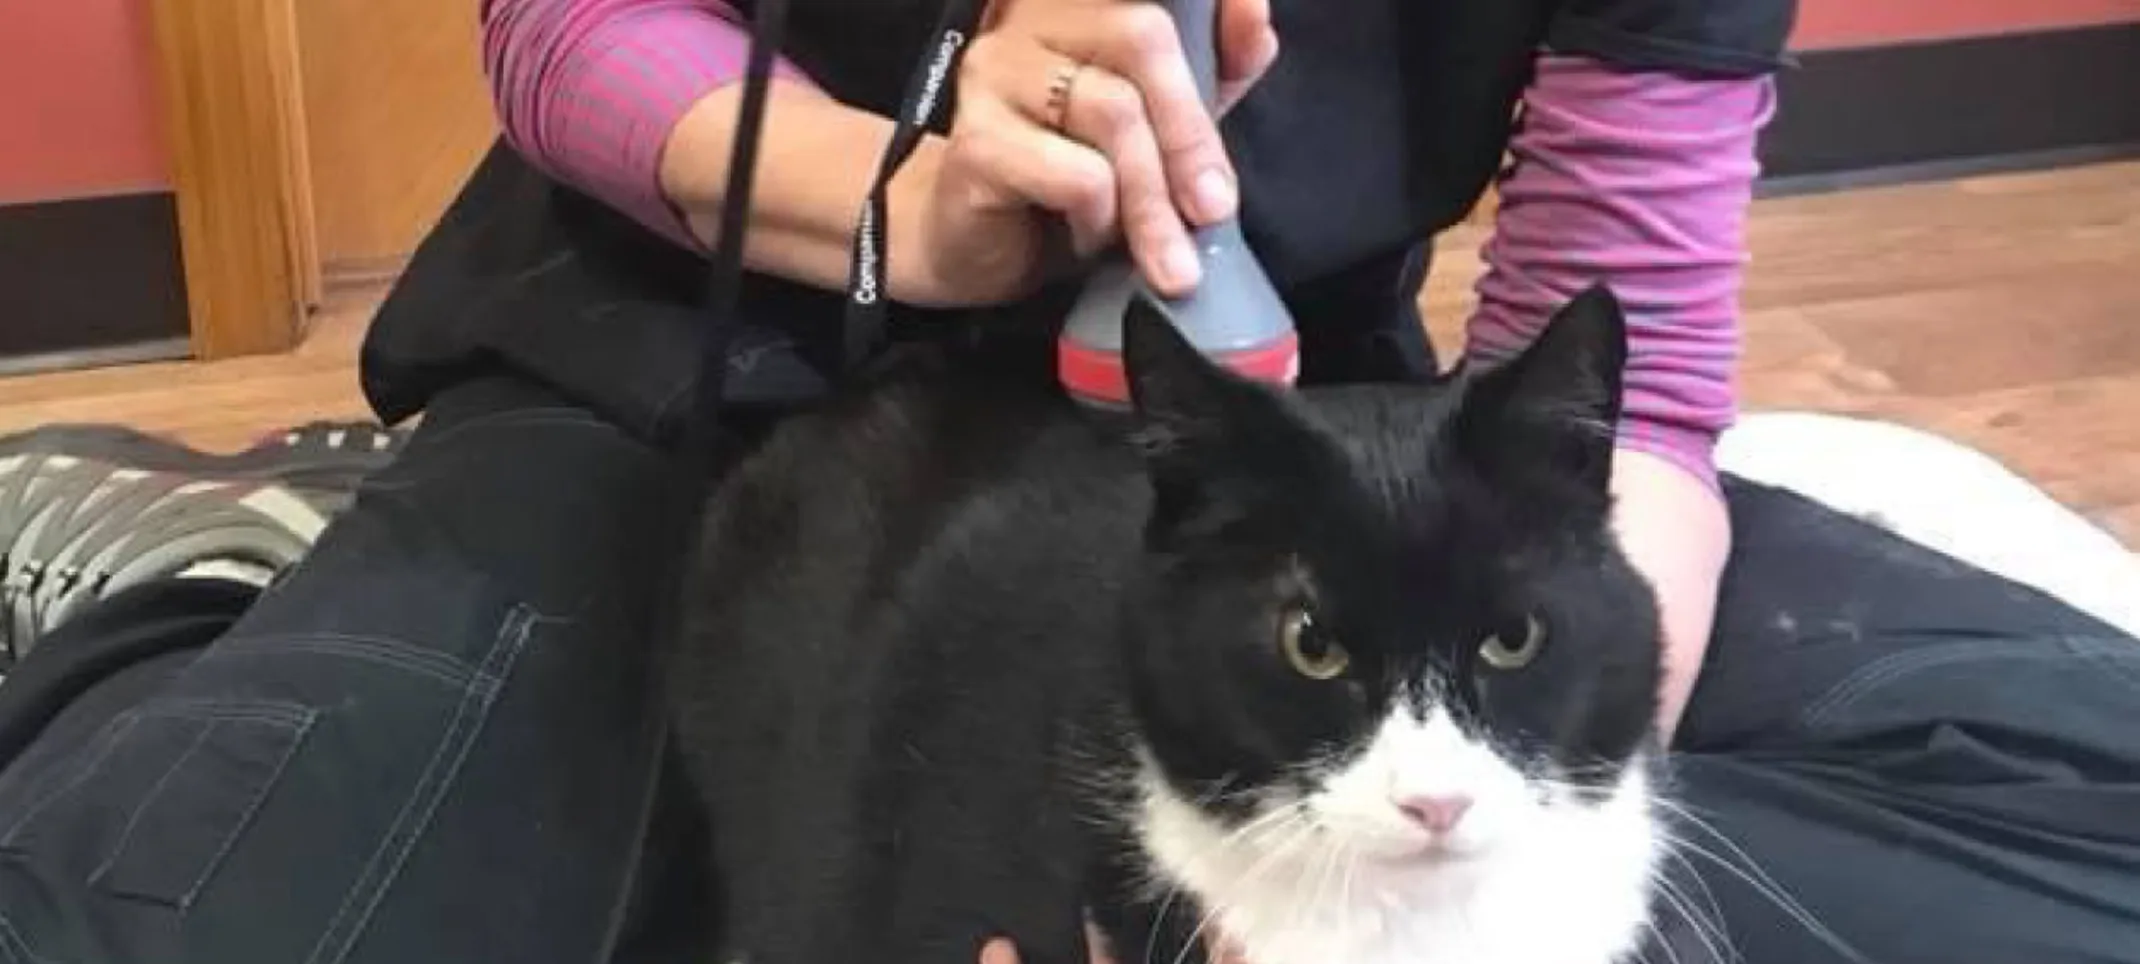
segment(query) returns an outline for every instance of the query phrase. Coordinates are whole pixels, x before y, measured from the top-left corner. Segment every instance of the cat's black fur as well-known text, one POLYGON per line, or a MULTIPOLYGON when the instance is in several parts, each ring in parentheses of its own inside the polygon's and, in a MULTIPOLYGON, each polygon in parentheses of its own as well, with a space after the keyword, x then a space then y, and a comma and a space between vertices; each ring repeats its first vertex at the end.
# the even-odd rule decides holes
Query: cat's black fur
POLYGON ((719 888, 719 960, 767 964, 970 964, 987 936, 1013 936, 1028 964, 1081 963, 1080 908, 1090 904, 1129 964, 1173 961, 1195 913, 1183 902, 1155 941, 1122 780, 1135 745, 1147 745, 1176 786, 1224 811, 1242 790, 1297 778, 1301 760, 1340 751, 1426 670, 1457 682, 1453 711, 1537 756, 1601 781, 1649 736, 1658 669, 1651 598, 1606 535, 1607 487, 1626 340, 1617 304, 1600 288, 1573 302, 1532 348, 1508 365, 1435 383, 1274 392, 1221 374, 1155 315, 1130 318, 1125 351, 1137 410, 1133 445, 1102 429, 1051 387, 922 365, 897 368, 853 398, 784 425, 715 498, 691 589, 687 634, 671 679, 679 744, 710 815, 719 888), (1319 683, 1292 672, 1272 651, 1277 607, 1304 591, 1355 659, 1347 679, 1319 683), (1556 644, 1522 675, 1489 680, 1472 664, 1478 640, 1535 611, 1552 622, 1556 644))

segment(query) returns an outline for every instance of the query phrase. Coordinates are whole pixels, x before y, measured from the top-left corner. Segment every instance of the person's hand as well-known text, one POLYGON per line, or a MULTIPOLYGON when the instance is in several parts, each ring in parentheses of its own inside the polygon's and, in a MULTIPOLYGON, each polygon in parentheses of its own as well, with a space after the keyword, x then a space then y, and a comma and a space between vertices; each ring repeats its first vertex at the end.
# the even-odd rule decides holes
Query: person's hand
MULTIPOLYGON (((1187 228, 1232 217, 1238 204, 1236 181, 1212 114, 1199 96, 1170 16, 1150 0, 996 0, 960 68, 956 115, 947 140, 926 142, 893 183, 892 228, 909 238, 890 263, 895 298, 938 306, 994 303, 1017 297, 1037 286, 1062 256, 1083 258, 1122 238, 1153 287, 1171 295, 1185 294, 1201 275, 1187 228)), ((1241 97, 1277 55, 1267 0, 1218 0, 1221 109, 1241 97)))
MULTIPOLYGON (((979 964, 1020 964, 1020 958, 1011 939, 999 937, 985 943, 979 955, 979 964)), ((1084 926, 1086 943, 1088 950, 1088 964, 1116 964, 1107 947, 1107 942, 1099 930, 1088 920, 1084 926)))
MULTIPOLYGON (((997 938, 985 944, 979 956, 979 964, 1021 964, 1013 942, 1006 938, 997 938)), ((1087 944, 1089 951, 1089 964, 1117 964, 1109 951, 1104 937, 1089 921, 1085 926, 1087 944)), ((1209 964, 1249 964, 1238 948, 1223 939, 1214 941, 1209 958, 1209 964)))

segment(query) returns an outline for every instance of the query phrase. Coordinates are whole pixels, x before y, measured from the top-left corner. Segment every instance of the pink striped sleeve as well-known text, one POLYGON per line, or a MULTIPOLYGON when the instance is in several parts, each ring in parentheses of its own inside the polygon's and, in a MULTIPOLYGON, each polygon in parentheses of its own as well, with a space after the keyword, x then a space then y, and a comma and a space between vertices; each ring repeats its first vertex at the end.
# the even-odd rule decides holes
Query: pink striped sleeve
POLYGON ((1532 337, 1557 305, 1593 281, 1611 284, 1629 310, 1631 351, 1620 444, 1668 458, 1714 486, 1713 443, 1736 416, 1736 367, 1740 349, 1738 297, 1745 264, 1745 223, 1757 170, 1755 140, 1775 109, 1770 78, 1700 78, 1619 69, 1582 57, 1542 57, 1536 79, 1525 97, 1524 122, 1510 146, 1513 157, 1479 287, 1480 306, 1467 331, 1470 352, 1486 361, 1505 356, 1532 337))
MULTIPOLYGON (((741 77, 747 56, 748 34, 743 21, 723 0, 488 0, 483 15, 484 60, 504 138, 518 151, 545 172, 606 202, 645 225, 686 246, 703 249, 660 188, 659 173, 664 147, 683 114, 705 95, 741 77)), ((780 75, 804 80, 792 65, 781 62, 780 75)))

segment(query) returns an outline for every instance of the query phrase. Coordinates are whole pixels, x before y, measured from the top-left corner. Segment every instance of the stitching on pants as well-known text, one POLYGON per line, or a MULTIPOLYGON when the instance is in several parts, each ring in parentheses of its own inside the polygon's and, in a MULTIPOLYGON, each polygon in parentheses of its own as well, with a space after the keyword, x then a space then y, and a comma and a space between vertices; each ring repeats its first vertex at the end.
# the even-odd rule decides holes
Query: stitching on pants
MULTIPOLYGON (((91 883, 102 877, 125 848, 140 816, 159 795, 163 784, 182 768, 206 740, 217 724, 224 721, 260 722, 294 728, 298 733, 289 743, 293 752, 318 715, 316 711, 298 704, 281 701, 254 701, 241 704, 201 700, 167 702, 131 712, 113 725, 108 743, 72 779, 68 786, 41 800, 40 808, 82 783, 100 768, 105 758, 131 734, 140 719, 157 717, 202 720, 208 724, 137 805, 110 854, 91 875, 91 883)), ((287 750, 214 858, 205 864, 202 878, 193 884, 180 906, 190 907, 207 877, 206 869, 218 866, 250 822, 270 787, 276 784, 293 753, 287 750)), ((0 908, 0 960, 18 964, 63 964, 62 959, 43 956, 32 946, 5 911, 0 908)), ((9 839, 36 814, 28 813, 8 832, 9 839)))
MULTIPOLYGON (((192 758, 222 722, 217 720, 209 719, 204 721, 200 731, 183 752, 178 755, 135 804, 117 839, 106 856, 92 872, 89 878, 92 884, 103 878, 126 848, 141 816, 160 795, 174 774, 178 773, 192 758)), ((181 714, 169 714, 166 719, 199 719, 181 714)))
POLYGON ((11 920, 4 912, 0 912, 0 937, 7 938, 0 941, 0 950, 6 951, 9 961, 19 963, 26 961, 36 964, 60 964, 54 959, 44 957, 35 952, 22 936, 11 920))
POLYGON ((1800 714, 1801 726, 1816 728, 1826 723, 1831 716, 1847 708, 1871 691, 1910 674, 1942 666, 1977 661, 2038 662, 2087 657, 2103 653, 2098 647, 2106 640, 2091 637, 2055 637, 2036 644, 2003 639, 1967 641, 1891 655, 1864 667, 1832 688, 1800 714))
MULTIPOLYGON (((618 442, 631 443, 631 439, 614 426, 589 413, 574 408, 536 411, 518 411, 489 414, 442 430, 441 434, 420 439, 422 448, 428 449, 476 429, 510 427, 592 428, 618 442), (570 412, 576 417, 559 417, 570 412)), ((396 474, 390 466, 385 472, 368 477, 364 484, 364 491, 385 494, 404 492, 424 483, 426 478, 396 474)), ((412 447, 404 452, 402 458, 418 450, 412 442, 412 447)))
POLYGON ((355 943, 450 788, 500 688, 539 619, 526 605, 519 605, 508 615, 481 666, 468 682, 461 700, 413 789, 306 960, 310 964, 340 962, 355 943))
MULTIPOLYGON (((651 421, 654 426, 666 425, 675 417, 674 410, 686 395, 687 390, 695 387, 696 378, 680 375, 670 389, 661 394, 662 400, 657 404, 651 421)), ((709 332, 708 337, 713 337, 709 332)))
MULTIPOLYGON (((433 810, 451 776, 441 772, 442 762, 451 754, 454 761, 444 764, 445 770, 456 770, 472 735, 462 736, 469 712, 485 713, 496 689, 487 673, 477 673, 464 686, 463 695, 414 788, 347 893, 307 959, 308 964, 342 960, 371 915, 386 884, 412 848, 421 831, 409 828, 415 810, 433 810), (347 921, 361 896, 365 897, 361 920, 351 925, 347 921), (382 861, 387 861, 392 869, 380 871, 382 861), (389 858, 388 850, 400 850, 389 858)), ((531 617, 526 607, 515 607, 503 622, 484 663, 494 663, 501 649, 526 637, 531 617)), ((428 823, 428 813, 415 822, 428 823)))
POLYGON ((480 428, 513 427, 589 427, 601 429, 610 434, 616 434, 615 428, 587 411, 566 407, 551 409, 519 410, 486 414, 452 426, 424 440, 426 445, 434 446, 480 428))
POLYGON ((210 700, 187 700, 155 704, 141 715, 203 720, 210 723, 164 775, 147 792, 130 817, 120 837, 102 863, 90 874, 90 886, 98 888, 124 853, 141 813, 160 797, 164 783, 177 773, 211 736, 216 726, 226 722, 260 723, 281 728, 288 734, 281 753, 229 829, 215 853, 201 865, 199 875, 175 901, 180 910, 190 909, 214 869, 223 862, 251 822, 271 790, 279 783, 285 770, 319 716, 317 709, 281 701, 251 701, 238 703, 210 700))
POLYGON ((292 633, 242 637, 221 641, 201 657, 201 661, 217 659, 232 653, 254 656, 303 651, 344 657, 405 670, 432 678, 453 687, 465 687, 476 670, 460 660, 431 651, 418 649, 398 640, 385 637, 327 633, 292 633))
POLYGON ((2128 639, 2084 639, 2072 641, 2077 644, 2086 643, 2091 645, 2076 646, 2082 655, 2102 664, 2109 672, 2128 682, 2136 691, 2140 691, 2140 642, 2128 639))
POLYGON ((308 709, 300 722, 290 726, 293 732, 280 757, 265 779, 261 780, 251 800, 241 813, 215 854, 203 864, 199 875, 179 898, 178 905, 182 910, 190 909, 215 868, 219 867, 253 820, 272 789, 279 784, 285 771, 317 719, 317 711, 308 709))
POLYGON ((0 837, 0 847, 12 847, 21 831, 55 801, 77 789, 99 770, 112 752, 137 723, 140 716, 134 713, 129 713, 110 724, 109 735, 103 746, 62 785, 40 798, 20 815, 0 837))
POLYGON ((1993 654, 2014 645, 2010 640, 1977 640, 1956 643, 1949 646, 1910 650, 1885 656, 1859 668, 1806 706, 1799 716, 1801 724, 1812 725, 1825 719, 1842 704, 1854 699, 1864 690, 1887 680, 1895 673, 1907 671, 1919 662, 1937 662, 1967 657, 1978 651, 1988 651, 1993 654))
POLYGON ((285 701, 245 699, 242 703, 225 699, 187 699, 182 700, 162 700, 150 703, 140 712, 144 716, 177 716, 214 721, 226 720, 277 723, 293 726, 308 723, 317 713, 303 704, 285 701))

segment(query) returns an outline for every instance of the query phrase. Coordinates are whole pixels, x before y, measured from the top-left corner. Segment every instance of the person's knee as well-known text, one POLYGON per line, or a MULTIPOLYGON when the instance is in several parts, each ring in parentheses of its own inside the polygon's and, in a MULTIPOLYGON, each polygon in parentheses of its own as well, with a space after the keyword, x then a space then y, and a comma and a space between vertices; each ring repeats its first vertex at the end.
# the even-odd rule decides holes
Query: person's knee
POLYGON ((1676 757, 1669 823, 1674 837, 1658 902, 1660 926, 1680 954, 1718 947, 1747 964, 1853 960, 1963 964, 2129 960, 2140 950, 2140 848, 2096 832, 2099 813, 2132 813, 2140 778, 1988 784, 1939 780, 1940 752, 1929 747, 1892 767, 1873 762, 1886 748, 1860 754, 1837 748, 1792 760, 1769 756, 1696 755, 1676 757))

